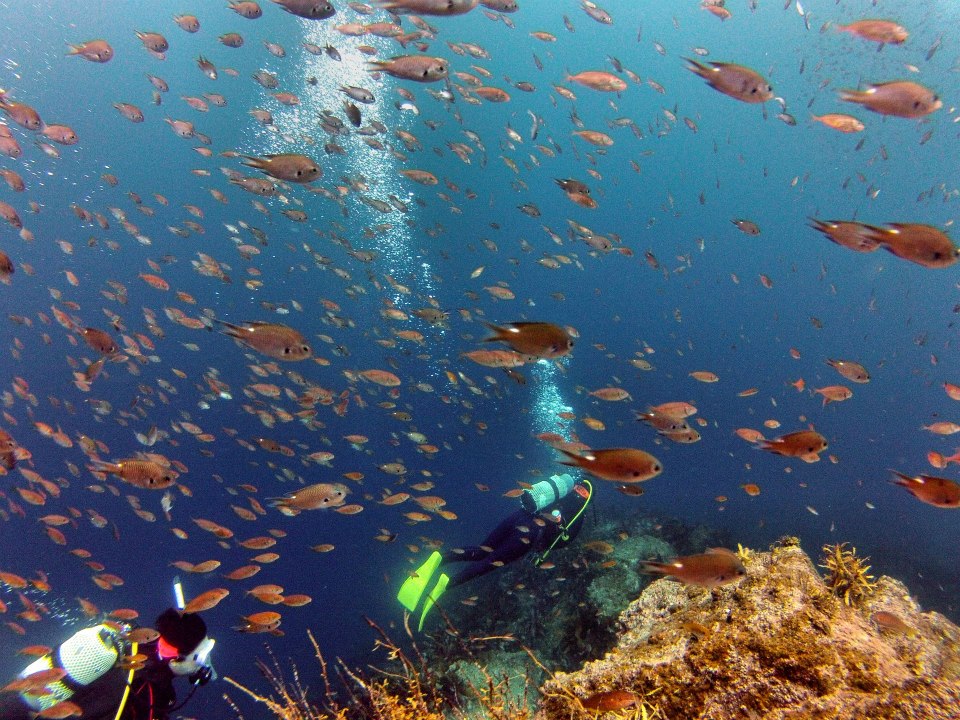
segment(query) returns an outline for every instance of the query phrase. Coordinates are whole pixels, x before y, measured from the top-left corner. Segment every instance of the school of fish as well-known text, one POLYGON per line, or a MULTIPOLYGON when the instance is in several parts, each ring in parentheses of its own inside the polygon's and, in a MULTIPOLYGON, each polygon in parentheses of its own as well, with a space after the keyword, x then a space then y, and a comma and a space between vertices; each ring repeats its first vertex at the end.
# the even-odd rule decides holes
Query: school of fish
MULTIPOLYGON (((730 31, 759 32, 760 2, 678 1, 669 13, 683 47, 647 37, 641 10, 629 4, 549 3, 547 26, 525 21, 528 0, 391 0, 367 3, 289 0, 183 3, 174 17, 157 15, 153 28, 104 26, 101 38, 70 37, 49 70, 91 85, 88 108, 69 107, 24 82, 0 90, 0 274, 6 353, 0 385, 0 521, 9 529, 37 525, 55 551, 89 567, 90 587, 56 589, 85 599, 81 610, 94 618, 109 614, 110 592, 125 583, 108 551, 126 512, 179 541, 155 546, 159 567, 176 567, 204 587, 186 609, 218 614, 238 632, 280 635, 284 615, 312 602, 306 574, 294 590, 251 578, 284 561, 286 526, 340 516, 368 525, 372 547, 401 542, 416 565, 422 551, 465 543, 453 524, 423 533, 472 509, 447 498, 469 489, 512 497, 538 478, 568 467, 598 480, 597 494, 638 503, 644 487, 667 484, 686 496, 711 471, 684 458, 695 447, 734 457, 743 469, 738 497, 717 496, 718 508, 746 502, 760 514, 768 477, 750 473, 756 457, 773 455, 788 478, 815 478, 860 448, 857 401, 881 392, 858 341, 790 349, 789 328, 772 352, 796 362, 808 378, 759 376, 754 387, 733 387, 695 334, 669 346, 645 326, 665 323, 681 335, 690 313, 648 314, 646 298, 680 283, 721 244, 743 254, 745 270, 724 271, 698 314, 724 313, 724 298, 740 292, 796 292, 788 307, 819 331, 830 320, 806 314, 796 267, 762 271, 747 289, 755 247, 796 241, 821 262, 809 283, 843 294, 844 276, 828 274, 832 262, 874 273, 874 282, 956 283, 950 211, 960 195, 952 169, 909 210, 883 202, 883 162, 938 163, 927 144, 958 120, 947 80, 933 68, 941 41, 920 49, 908 23, 847 2, 811 9, 787 0, 780 21, 801 24, 815 51, 772 58, 723 41, 730 31), (845 182, 863 196, 854 213, 805 202, 803 171, 780 185, 755 177, 771 196, 790 195, 810 224, 777 227, 761 206, 717 207, 729 181, 705 150, 692 199, 657 183, 658 167, 673 161, 656 143, 708 137, 715 156, 734 125, 745 133, 801 132, 826 162, 847 164, 845 182), (508 468, 515 486, 492 486, 503 467, 459 478, 436 467, 468 445, 482 447, 492 425, 508 427, 552 453, 553 464, 508 468), (495 409, 503 397, 525 398, 547 364, 575 406, 552 417, 555 431, 531 432, 523 417, 495 409), (654 196, 663 218, 687 214, 703 227, 684 240, 654 240, 658 220, 607 199, 629 183, 654 196), (101 156, 101 173, 73 195, 47 193, 42 178, 68 156, 101 156), (181 204, 153 188, 127 185, 112 157, 133 152, 193 199, 181 204), (405 228, 441 283, 393 271, 390 234, 405 228), (301 112, 307 93, 347 66, 364 78, 337 86, 316 118, 301 112), (591 35, 615 26, 639 27, 634 47, 579 44, 588 23, 591 35), (203 127, 217 113, 249 131, 246 144, 227 144, 203 127), (910 156, 873 139, 898 122, 917 130, 910 156), (98 137, 82 130, 81 111, 125 123, 128 134, 98 137), (617 263, 631 290, 617 299, 590 274, 617 263), (347 158, 388 157, 390 178, 352 172, 347 158), (118 66, 137 81, 123 87, 98 84, 97 71, 118 66), (471 191, 494 166, 508 178, 488 194, 471 191), (554 61, 551 46, 576 45, 577 68, 554 61), (334 42, 303 42, 305 24, 319 24, 334 42), (739 427, 723 410, 751 404, 752 421, 739 427), (777 397, 804 400, 803 414, 780 414, 777 397), (286 36, 259 31, 263 19, 285 19, 286 36), (824 431, 822 419, 847 417, 849 432, 824 431), (218 471, 224 457, 251 466, 247 474, 218 471), (190 62, 191 77, 164 72, 176 57, 190 62), (657 81, 669 61, 687 84, 657 81), (246 76, 232 67, 242 59, 265 66, 246 76), (307 76, 297 65, 305 58, 327 70, 307 76), (536 303, 527 280, 552 288, 536 303), (450 255, 475 264, 464 274, 449 264, 450 255), (44 221, 52 214, 63 227, 55 238, 44 221), (470 129, 479 116, 499 134, 470 129), (207 24, 237 29, 213 38, 207 24), (817 89, 800 98, 796 88, 809 80, 817 89), (510 76, 498 76, 496 62, 510 61, 510 76), (575 296, 590 309, 567 309, 575 296), (732 51, 711 52, 713 38, 732 51)), ((960 484, 943 474, 960 456, 936 441, 959 431, 946 405, 915 431, 931 452, 876 471, 871 492, 931 513, 960 508, 960 484)), ((21 605, 3 603, 5 646, 30 655, 31 629, 49 610, 22 590, 51 590, 40 559, 3 540, 0 583, 21 605)), ((711 588, 742 578, 744 565, 727 549, 673 559, 636 558, 639 570, 711 588)), ((960 402, 960 385, 939 380, 948 402, 960 402)), ((614 537, 586 547, 608 555, 614 537)), ((327 533, 315 553, 337 553, 327 533)))

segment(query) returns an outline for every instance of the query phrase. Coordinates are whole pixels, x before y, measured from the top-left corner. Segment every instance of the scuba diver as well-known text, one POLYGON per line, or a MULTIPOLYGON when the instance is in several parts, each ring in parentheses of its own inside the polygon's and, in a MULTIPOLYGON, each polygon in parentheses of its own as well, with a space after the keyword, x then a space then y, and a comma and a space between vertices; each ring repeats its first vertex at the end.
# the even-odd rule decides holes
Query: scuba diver
POLYGON ((30 720, 39 717, 69 717, 53 707, 61 704, 64 712, 76 715, 82 713, 83 720, 165 720, 188 701, 197 687, 204 685, 215 676, 209 657, 215 641, 207 636, 206 624, 199 615, 169 608, 157 618, 154 628, 134 628, 110 621, 78 631, 56 649, 27 666, 18 676, 26 687, 20 692, 0 695, 0 720, 30 720), (173 680, 177 677, 186 677, 193 687, 183 703, 177 705, 173 680), (30 678, 40 678, 36 683, 30 683, 30 678), (49 677, 49 683, 37 685, 49 677))
POLYGON ((434 574, 441 565, 458 562, 470 563, 452 578, 443 572, 424 601, 417 630, 422 630, 425 618, 433 606, 448 587, 454 587, 491 572, 532 552, 536 553, 535 564, 540 565, 555 546, 564 546, 576 538, 582 524, 584 511, 592 496, 592 486, 587 479, 577 484, 569 474, 560 474, 535 484, 521 494, 521 508, 508 516, 477 546, 472 546, 442 554, 436 551, 404 582, 397 596, 399 602, 410 612, 414 612, 434 574))

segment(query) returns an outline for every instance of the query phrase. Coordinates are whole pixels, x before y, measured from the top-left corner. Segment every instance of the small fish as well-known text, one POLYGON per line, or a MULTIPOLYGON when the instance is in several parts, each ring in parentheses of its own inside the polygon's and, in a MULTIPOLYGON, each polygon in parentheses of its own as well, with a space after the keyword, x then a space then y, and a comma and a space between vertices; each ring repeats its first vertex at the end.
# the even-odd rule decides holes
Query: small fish
POLYGON ((487 338, 483 342, 503 342, 510 346, 515 352, 534 357, 552 359, 566 355, 572 350, 574 343, 570 335, 564 328, 549 322, 516 322, 500 326, 490 323, 483 323, 495 334, 491 337, 487 338))
POLYGON ((866 90, 840 90, 840 97, 842 101, 857 103, 876 113, 886 115, 913 119, 928 115, 943 107, 942 100, 932 90, 912 81, 893 81, 890 82, 868 85, 866 90))
POLYGON ((288 494, 283 497, 270 499, 270 504, 279 509, 281 513, 290 516, 296 516, 300 511, 334 508, 344 505, 349 489, 341 483, 317 483, 288 494))
POLYGON ((827 440, 819 433, 813 430, 804 430, 795 432, 770 440, 761 439, 756 442, 758 448, 786 457, 796 457, 808 463, 818 462, 819 454, 828 447, 827 440))
POLYGON ((843 377, 853 382, 860 383, 868 383, 871 379, 869 373, 864 366, 859 363, 850 361, 827 359, 827 364, 834 368, 843 377))
POLYGON ((179 473, 154 461, 135 458, 129 458, 118 461, 109 462, 94 460, 91 469, 96 472, 115 475, 130 484, 143 489, 163 490, 171 486, 177 479, 179 473))
POLYGON ((641 562, 639 568, 641 572, 666 576, 687 584, 693 584, 710 589, 738 580, 746 575, 746 570, 737 554, 725 548, 713 548, 701 554, 679 557, 668 563, 649 562, 641 562))
POLYGON ((575 454, 559 447, 562 453, 568 457, 562 464, 580 468, 598 478, 624 484, 638 483, 652 479, 662 472, 663 466, 655 457, 642 450, 631 448, 614 448, 591 450, 582 455, 575 454))
POLYGON ((912 477, 894 470, 896 477, 891 483, 905 489, 918 500, 935 507, 953 509, 960 508, 960 485, 949 479, 925 475, 912 477))
POLYGON ((837 25, 836 29, 840 32, 845 32, 864 39, 882 44, 891 44, 898 45, 904 43, 909 37, 908 31, 900 25, 892 21, 873 19, 864 19, 845 25, 837 25))
POLYGON ((758 225, 752 221, 744 219, 735 219, 730 221, 745 234, 753 236, 757 236, 761 234, 761 231, 758 225))
POLYGON ((706 80, 709 86, 728 96, 746 103, 764 103, 774 97, 772 87, 762 76, 750 69, 736 64, 719 62, 709 62, 710 67, 688 58, 684 58, 688 64, 687 69, 706 80))
POLYGON ((248 156, 242 156, 244 165, 255 168, 272 177, 289 182, 304 184, 311 182, 321 176, 322 172, 317 163, 307 156, 296 153, 269 154, 261 158, 248 156))
POLYGON ((382 72, 397 78, 411 80, 418 82, 435 82, 447 78, 449 66, 447 60, 443 58, 420 55, 408 55, 404 56, 397 56, 385 61, 369 61, 368 66, 369 71, 382 72))
POLYGON ((858 119, 850 115, 837 113, 830 113, 819 116, 811 113, 811 120, 819 122, 828 127, 843 133, 855 133, 863 131, 866 126, 858 119))
POLYGON ((245 323, 238 325, 218 320, 217 322, 225 327, 224 333, 253 349, 275 359, 289 361, 300 361, 308 359, 312 354, 312 349, 300 332, 285 325, 258 321, 245 323))
POLYGON ((70 51, 66 54, 71 55, 76 55, 92 62, 104 63, 108 62, 113 58, 114 54, 113 48, 105 40, 100 39, 85 42, 79 45, 70 45, 70 51))

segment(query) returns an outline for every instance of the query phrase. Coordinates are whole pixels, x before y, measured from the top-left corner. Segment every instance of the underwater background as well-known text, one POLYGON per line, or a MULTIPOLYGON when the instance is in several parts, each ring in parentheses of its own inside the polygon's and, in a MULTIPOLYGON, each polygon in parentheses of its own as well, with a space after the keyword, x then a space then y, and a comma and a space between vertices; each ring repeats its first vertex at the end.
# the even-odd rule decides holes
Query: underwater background
MULTIPOLYGON (((178 574, 189 597, 219 586, 232 594, 207 614, 217 671, 255 685, 264 640, 278 657, 313 666, 305 631, 311 628, 327 658, 362 659, 374 638, 363 616, 402 634, 397 588, 432 549, 476 543, 519 503, 504 493, 563 469, 561 455, 537 435, 554 432, 593 448, 637 447, 654 454, 665 469, 632 498, 600 479, 580 540, 618 541, 597 533, 603 519, 645 514, 715 529, 732 543, 756 548, 793 534, 812 555, 823 543, 850 542, 881 573, 904 580, 922 605, 957 620, 959 514, 924 504, 890 482, 892 471, 955 477, 953 463, 933 468, 927 454, 954 455, 957 441, 922 428, 959 417, 943 383, 960 383, 956 351, 957 267, 928 268, 885 252, 852 252, 811 229, 809 219, 928 224, 950 232, 957 205, 958 6, 947 2, 806 3, 730 0, 725 22, 691 2, 605 2, 613 24, 597 23, 578 2, 521 2, 518 12, 426 18, 439 32, 419 41, 450 63, 450 82, 424 84, 368 73, 363 45, 382 58, 420 52, 386 37, 343 35, 338 24, 387 21, 387 12, 339 4, 330 20, 302 20, 265 1, 261 19, 247 20, 219 2, 12 2, 3 3, 0 84, 7 96, 76 131, 77 144, 62 146, 6 120, 23 153, 0 161, 23 178, 26 190, 0 189, 31 235, 4 224, 0 244, 16 270, 2 287, 3 427, 30 456, 1 478, 0 569, 29 579, 46 572, 50 592, 23 591, 51 611, 35 623, 22 620, 17 589, 0 589, 12 627, 2 627, 0 670, 10 677, 25 664, 15 650, 32 642, 55 645, 85 618, 77 596, 103 609, 136 608, 145 624, 172 603, 171 583, 178 574), (465 358, 491 334, 481 322, 549 321, 576 331, 572 354, 515 368, 521 379, 465 358), (167 519, 158 493, 92 476, 80 436, 105 443, 104 461, 152 451, 185 465, 167 519), (308 337, 314 357, 301 363, 273 362, 217 332, 183 326, 169 307, 195 318, 283 322, 308 337), (287 185, 275 197, 257 197, 230 183, 221 168, 257 175, 224 151, 254 156, 295 151, 314 158, 324 175, 309 186, 287 185), (839 100, 837 89, 909 78, 937 91, 944 107, 921 120, 883 116, 839 100), (785 103, 745 104, 714 91, 686 68, 684 58, 738 63, 762 74, 785 103), (240 617, 269 608, 243 592, 262 582, 313 598, 305 607, 281 608, 283 637, 235 633, 240 617), (309 511, 287 518, 266 501, 317 482, 345 482, 361 512, 309 511), (701 441, 678 445, 636 420, 636 412, 670 400, 695 404, 701 441), (735 434, 753 427, 771 438, 812 426, 830 442, 818 463, 764 452, 735 434), (369 88, 377 102, 357 105, 374 134, 328 134, 317 122, 325 110, 344 120, 342 84, 369 88), (87 325, 110 331, 128 360, 108 363, 86 391, 73 380, 96 356, 75 330, 87 325), (421 507, 378 503, 382 495, 423 481, 456 518, 413 522, 403 514, 421 507), (832 27, 866 16, 893 19, 911 31, 906 43, 881 47, 832 27), (221 577, 257 555, 233 541, 279 530, 276 559, 247 581, 221 577), (619 93, 599 92, 566 80, 583 69, 616 72, 611 57, 640 77, 619 93), (68 44, 107 39, 116 56, 102 65, 66 55, 68 44), (846 135, 809 119, 827 112, 856 114, 867 128, 846 135), (588 183, 598 208, 578 207, 555 185, 558 177, 588 183), (510 93, 505 103, 467 102, 472 86, 461 72, 510 93), (77 547, 124 582, 108 592, 95 584, 77 547), (861 362, 872 379, 849 384, 826 360, 861 362), (37 518, 78 510, 57 544, 37 518), (304 418, 297 399, 311 385, 334 398, 304 418), (162 60, 143 48, 137 30, 164 33, 170 46, 162 60), (841 383, 853 390, 851 399, 827 404, 810 390, 841 383), (23 468, 59 486, 39 506, 16 491, 43 489, 23 468), (573 136, 578 120, 614 141, 601 149, 573 136), (211 143, 178 137, 164 119, 189 120, 211 143), (356 376, 370 368, 391 371, 402 383, 390 389, 356 376), (212 520, 235 533, 222 547, 194 518, 212 520), (221 561, 213 574, 183 573, 172 562, 221 561), (181 100, 221 93, 226 104, 199 112, 181 100), (631 399, 608 403, 588 393, 604 387, 624 388, 631 399), (591 246, 568 220, 609 239, 610 248, 591 246), (186 33, 171 18, 188 12, 199 17, 200 32, 186 33), (111 105, 137 104, 146 119, 132 124, 111 105), (303 43, 336 46, 343 61, 308 52, 303 43), (267 90, 250 77, 261 69, 277 75, 278 90, 267 90), (399 172, 427 170, 441 182, 424 187, 399 172), (267 512, 246 520, 230 506, 248 507, 253 496, 267 512), (450 314, 433 325, 413 312, 431 306, 450 314), (164 434, 148 449, 136 440, 154 426, 164 434), (39 432, 36 422, 64 432, 71 445, 39 432), (201 55, 219 69, 214 81, 196 67, 201 55), (244 36, 240 49, 217 42, 228 31, 244 36), (254 107, 271 110, 272 128, 249 115, 254 107), (285 107, 271 92, 298 95, 299 105, 285 107), (170 92, 157 93, 146 74, 166 79, 170 92), (761 234, 746 234, 732 220, 755 222, 761 234), (161 276, 170 289, 151 287, 140 275, 161 276), (325 466, 306 457, 319 450, 334 454, 325 466), (257 382, 277 385, 276 398, 252 388, 257 382), (55 309, 75 318, 72 330, 55 320, 55 309), (284 208, 306 212, 303 223, 281 214, 284 208), (271 55, 264 41, 284 46, 286 57, 271 55), (411 133, 420 146, 405 146, 396 131, 411 133), (719 381, 698 382, 694 371, 710 371, 719 381), (270 453, 261 437, 293 451, 270 453), (129 495, 155 518, 136 515, 129 495), (402 476, 379 468, 402 463, 402 476)), ((576 545, 558 552, 528 593, 578 593, 576 545)), ((222 711, 221 689, 206 688, 184 712, 222 711)), ((451 606, 473 592, 468 585, 443 598, 451 606)), ((496 612, 497 598, 480 595, 476 606, 496 612)))

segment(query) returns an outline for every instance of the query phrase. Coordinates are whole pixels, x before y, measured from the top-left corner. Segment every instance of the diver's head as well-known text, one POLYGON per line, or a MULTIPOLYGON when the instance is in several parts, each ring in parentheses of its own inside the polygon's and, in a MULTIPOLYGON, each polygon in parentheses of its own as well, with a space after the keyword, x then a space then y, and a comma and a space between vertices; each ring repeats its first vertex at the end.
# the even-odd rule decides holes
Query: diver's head
POLYGON ((187 656, 194 652, 206 637, 207 631, 205 621, 196 613, 185 613, 173 608, 169 608, 158 617, 155 623, 155 627, 160 634, 160 638, 158 642, 158 651, 161 659, 168 659, 187 656))

